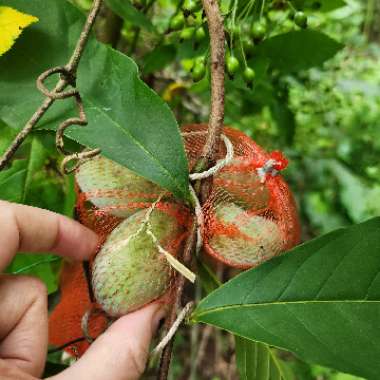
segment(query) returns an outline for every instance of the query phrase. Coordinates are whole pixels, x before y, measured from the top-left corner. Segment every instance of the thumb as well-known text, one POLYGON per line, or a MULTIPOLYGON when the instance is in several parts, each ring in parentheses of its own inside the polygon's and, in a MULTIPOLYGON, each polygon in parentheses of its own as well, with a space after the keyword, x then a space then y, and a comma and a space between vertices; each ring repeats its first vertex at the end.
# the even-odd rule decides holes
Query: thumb
POLYGON ((164 317, 165 313, 164 306, 160 302, 156 302, 137 311, 120 318, 104 333, 96 339, 96 340, 86 352, 83 357, 63 372, 49 379, 54 380, 102 380, 106 379, 113 380, 135 380, 139 378, 144 371, 149 351, 149 347, 151 339, 157 328, 160 320, 164 317))

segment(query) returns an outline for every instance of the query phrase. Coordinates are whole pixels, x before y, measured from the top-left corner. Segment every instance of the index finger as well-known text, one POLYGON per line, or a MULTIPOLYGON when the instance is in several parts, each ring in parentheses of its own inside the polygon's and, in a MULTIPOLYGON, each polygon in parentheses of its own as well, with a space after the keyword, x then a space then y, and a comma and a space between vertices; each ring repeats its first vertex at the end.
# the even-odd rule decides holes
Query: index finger
POLYGON ((79 223, 61 215, 45 210, 29 206, 15 204, 3 201, 0 201, 0 270, 4 269, 10 262, 15 254, 19 251, 32 252, 48 252, 78 260, 84 260, 90 257, 95 251, 98 241, 97 235, 93 232, 79 223))

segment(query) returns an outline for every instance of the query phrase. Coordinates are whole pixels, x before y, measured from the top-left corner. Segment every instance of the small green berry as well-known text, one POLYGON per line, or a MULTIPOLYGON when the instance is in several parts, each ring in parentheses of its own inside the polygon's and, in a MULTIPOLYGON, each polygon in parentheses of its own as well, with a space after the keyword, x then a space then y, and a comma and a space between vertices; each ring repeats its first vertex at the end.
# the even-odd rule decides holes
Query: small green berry
POLYGON ((302 28, 306 28, 307 26, 307 21, 308 23, 307 17, 304 12, 300 11, 299 11, 297 12, 296 12, 294 17, 294 21, 296 25, 302 28))
POLYGON ((251 39, 247 38, 242 40, 243 47, 244 53, 245 51, 246 56, 251 57, 253 55, 254 51, 254 43, 251 39))
POLYGON ((187 28, 185 28, 181 31, 180 36, 180 40, 183 41, 189 40, 193 38, 195 32, 195 28, 191 27, 187 28))
POLYGON ((226 66, 227 72, 230 77, 233 77, 236 73, 238 70, 240 66, 240 64, 237 58, 231 55, 231 56, 228 57, 226 61, 226 66))
POLYGON ((251 68, 247 66, 244 71, 243 73, 243 77, 245 81, 248 85, 251 85, 253 82, 256 75, 255 71, 251 68))
POLYGON ((202 62, 195 62, 195 63, 192 70, 192 77, 195 82, 197 82, 204 78, 204 77, 206 73, 206 68, 204 63, 202 62))
POLYGON ((254 22, 251 29, 251 34, 254 40, 258 42, 264 39, 264 38, 266 34, 266 28, 264 24, 259 22, 254 22))
POLYGON ((186 13, 188 15, 191 13, 193 13, 199 10, 201 6, 200 2, 199 2, 195 0, 185 0, 183 4, 182 8, 186 13))
POLYGON ((206 33, 203 27, 202 26, 198 28, 195 33, 195 39, 198 43, 199 42, 203 41, 206 36, 206 33))
POLYGON ((182 29, 185 23, 185 19, 183 14, 181 13, 179 13, 173 17, 170 22, 170 29, 173 30, 173 31, 182 29))

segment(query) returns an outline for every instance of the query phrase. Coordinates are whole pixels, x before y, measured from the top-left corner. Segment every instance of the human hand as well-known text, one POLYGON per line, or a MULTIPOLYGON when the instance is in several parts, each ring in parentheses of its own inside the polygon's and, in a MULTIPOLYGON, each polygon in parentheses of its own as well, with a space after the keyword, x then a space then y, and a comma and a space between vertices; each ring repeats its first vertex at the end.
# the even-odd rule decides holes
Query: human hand
MULTIPOLYGON (((51 252, 76 260, 85 260, 95 251, 97 243, 97 235, 80 224, 63 216, 41 209, 0 201, 0 379, 5 380, 34 380, 42 374, 47 354, 48 336, 47 293, 43 283, 34 277, 1 274, 17 252, 51 252)), ((144 370, 151 338, 164 314, 161 304, 156 302, 118 320, 94 342, 81 359, 64 371, 49 379, 54 380, 105 380, 134 380, 139 378, 144 370)))

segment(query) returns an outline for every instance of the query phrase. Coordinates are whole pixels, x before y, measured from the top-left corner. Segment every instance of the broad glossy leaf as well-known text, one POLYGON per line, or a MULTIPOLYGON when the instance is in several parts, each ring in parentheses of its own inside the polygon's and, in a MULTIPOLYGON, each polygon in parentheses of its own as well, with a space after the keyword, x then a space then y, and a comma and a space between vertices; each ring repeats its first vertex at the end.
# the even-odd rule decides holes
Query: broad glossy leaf
POLYGON ((294 379, 289 370, 282 366, 280 361, 268 345, 236 336, 235 340, 236 360, 238 369, 240 376, 240 380, 290 380, 294 379))
MULTIPOLYGON (((78 73, 77 85, 83 98, 86 112, 89 123, 87 127, 71 127, 67 133, 68 137, 86 146, 101 148, 104 155, 114 160, 167 189, 180 198, 188 198, 188 169, 182 141, 177 124, 172 113, 164 101, 140 80, 136 64, 130 58, 99 43, 91 38, 83 56, 78 73)), ((35 78, 46 69, 66 63, 71 54, 84 22, 84 16, 67 1, 52 0, 47 3, 43 0, 8 0, 9 5, 39 17, 40 22, 32 26, 20 37, 17 48, 0 58, 0 117, 12 127, 21 128, 41 103, 43 98, 35 86, 35 78)), ((76 112, 72 99, 56 102, 40 122, 39 127, 50 129, 56 128, 59 123, 76 112)))
POLYGON ((136 9, 129 0, 106 0, 107 4, 110 8, 115 13, 125 20, 137 26, 142 27, 151 32, 155 32, 155 28, 149 19, 141 12, 136 9))
POLYGON ((194 313, 193 319, 218 326, 242 337, 259 341, 291 351, 307 360, 370 379, 377 379, 380 372, 380 332, 378 325, 380 314, 380 218, 375 218, 364 223, 347 228, 338 230, 297 247, 288 253, 257 268, 243 273, 212 293, 201 302, 194 313))
POLYGON ((322 33, 311 30, 300 30, 282 34, 269 38, 264 41, 257 47, 256 52, 258 56, 266 57, 270 60, 271 66, 276 68, 284 72, 294 72, 307 69, 313 67, 322 65, 326 61, 332 57, 344 46, 322 33))

